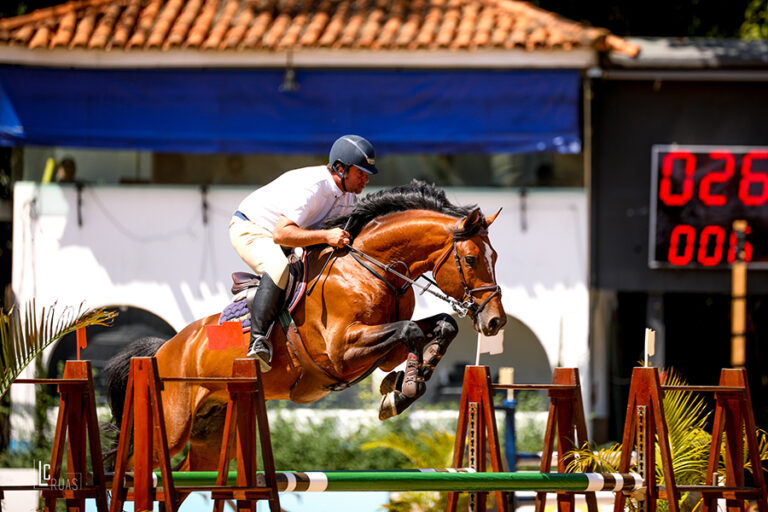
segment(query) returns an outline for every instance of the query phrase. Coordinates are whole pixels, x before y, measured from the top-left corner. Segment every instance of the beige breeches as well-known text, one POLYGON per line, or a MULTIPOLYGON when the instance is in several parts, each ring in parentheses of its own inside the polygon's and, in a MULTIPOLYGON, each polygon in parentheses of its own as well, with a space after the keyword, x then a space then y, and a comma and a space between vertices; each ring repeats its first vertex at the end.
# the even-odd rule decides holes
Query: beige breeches
POLYGON ((288 267, 289 263, 280 246, 274 243, 271 232, 252 222, 237 218, 233 218, 229 227, 230 240, 238 255, 257 273, 267 273, 271 278, 282 290, 286 288, 288 277, 288 267))

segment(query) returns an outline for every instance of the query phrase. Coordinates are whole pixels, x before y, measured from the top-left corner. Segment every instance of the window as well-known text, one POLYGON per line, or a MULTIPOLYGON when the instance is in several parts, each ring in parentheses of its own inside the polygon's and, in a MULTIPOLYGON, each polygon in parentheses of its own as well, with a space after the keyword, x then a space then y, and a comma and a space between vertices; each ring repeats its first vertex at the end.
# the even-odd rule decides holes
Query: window
MULTIPOLYGON (((94 184, 147 183, 189 185, 239 185, 256 186, 266 184, 287 170, 307 166, 327 163, 327 155, 293 154, 197 154, 75 149, 55 147, 25 147, 24 152, 24 180, 41 180, 48 159, 52 158, 57 162, 64 158, 72 158, 77 166, 76 179, 94 184)), ((420 179, 444 187, 482 187, 505 188, 534 187, 555 187, 584 188, 584 175, 581 154, 536 153, 524 154, 505 153, 501 154, 433 154, 404 153, 379 156, 376 163, 381 173, 372 179, 371 186, 386 187, 407 183, 414 179, 420 179)))

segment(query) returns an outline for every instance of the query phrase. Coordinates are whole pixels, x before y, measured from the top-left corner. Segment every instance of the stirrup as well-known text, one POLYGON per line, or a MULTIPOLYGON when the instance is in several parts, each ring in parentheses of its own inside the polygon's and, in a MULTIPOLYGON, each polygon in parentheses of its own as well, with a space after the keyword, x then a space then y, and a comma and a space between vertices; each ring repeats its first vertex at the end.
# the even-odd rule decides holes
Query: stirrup
POLYGON ((247 357, 258 361, 261 372, 265 373, 271 370, 271 364, 272 350, 268 343, 264 337, 260 337, 252 342, 247 353, 247 357))

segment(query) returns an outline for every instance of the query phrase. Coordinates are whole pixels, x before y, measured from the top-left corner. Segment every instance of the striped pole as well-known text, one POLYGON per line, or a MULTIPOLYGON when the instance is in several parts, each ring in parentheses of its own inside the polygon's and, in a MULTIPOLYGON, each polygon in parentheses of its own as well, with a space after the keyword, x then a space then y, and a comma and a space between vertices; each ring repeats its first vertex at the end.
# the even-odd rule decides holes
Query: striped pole
MULTIPOLYGON (((635 473, 584 473, 470 472, 466 470, 431 470, 374 471, 278 472, 276 478, 279 492, 371 491, 451 491, 474 492, 507 491, 567 491, 576 492, 599 491, 631 492, 644 486, 642 478, 635 473)), ((175 486, 216 486, 217 472, 204 472, 172 472, 175 486)), ((229 472, 228 485, 235 485, 237 472, 229 472)), ((156 479, 162 478, 157 471, 156 479)), ((259 482, 264 482, 260 473, 259 482)))

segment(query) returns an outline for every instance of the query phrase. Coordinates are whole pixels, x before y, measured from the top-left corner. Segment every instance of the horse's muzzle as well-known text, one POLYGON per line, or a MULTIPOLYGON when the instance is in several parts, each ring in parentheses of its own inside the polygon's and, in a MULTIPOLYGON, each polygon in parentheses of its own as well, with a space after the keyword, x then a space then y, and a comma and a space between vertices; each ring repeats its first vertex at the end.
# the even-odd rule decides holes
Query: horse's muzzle
POLYGON ((475 329, 479 332, 486 336, 492 336, 498 333, 501 328, 506 324, 507 318, 499 299, 496 298, 485 306, 474 318, 475 329))

